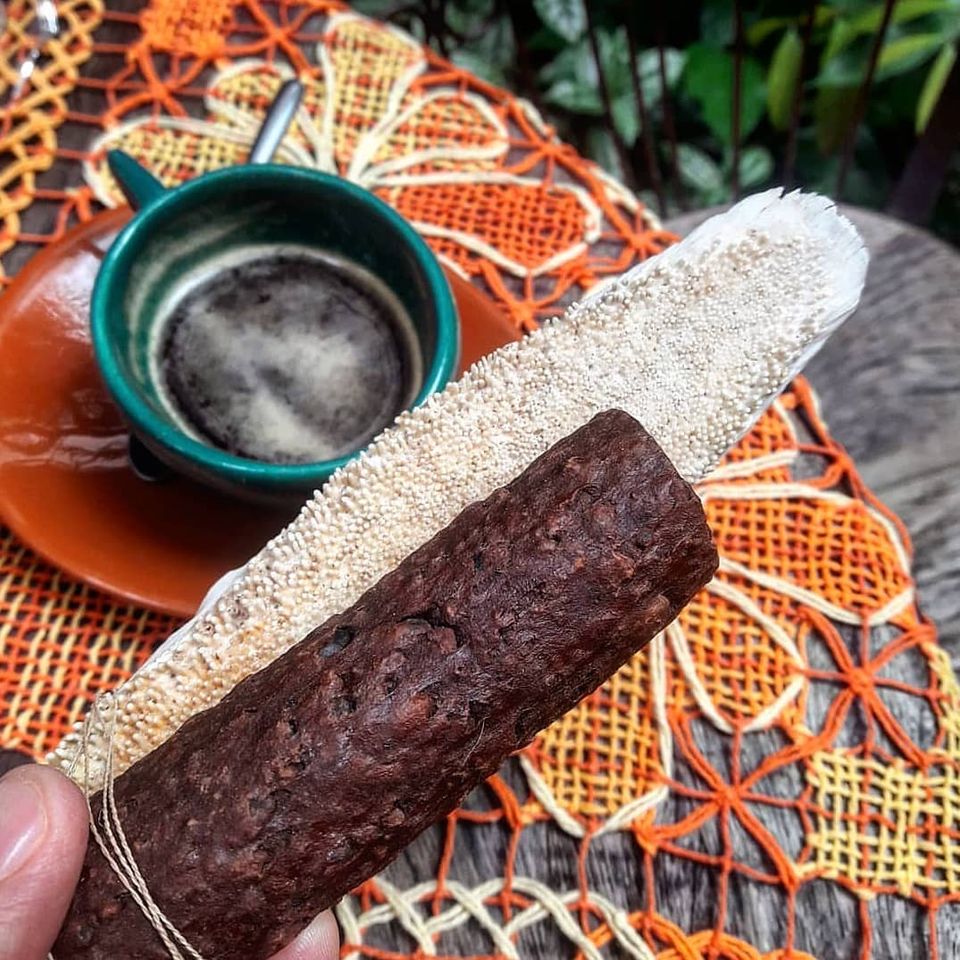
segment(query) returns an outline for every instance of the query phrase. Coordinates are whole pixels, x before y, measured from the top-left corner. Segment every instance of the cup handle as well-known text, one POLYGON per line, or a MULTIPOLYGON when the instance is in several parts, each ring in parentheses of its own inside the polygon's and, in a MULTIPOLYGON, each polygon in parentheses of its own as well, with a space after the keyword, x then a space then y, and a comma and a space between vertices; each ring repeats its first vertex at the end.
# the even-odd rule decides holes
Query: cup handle
POLYGON ((153 483, 164 481, 172 477, 172 470, 155 456, 135 435, 131 434, 128 440, 128 461, 133 471, 140 480, 153 483))
POLYGON ((165 192, 165 186, 136 160, 124 151, 112 148, 107 154, 108 165, 124 196, 132 208, 136 210, 146 206, 165 192))

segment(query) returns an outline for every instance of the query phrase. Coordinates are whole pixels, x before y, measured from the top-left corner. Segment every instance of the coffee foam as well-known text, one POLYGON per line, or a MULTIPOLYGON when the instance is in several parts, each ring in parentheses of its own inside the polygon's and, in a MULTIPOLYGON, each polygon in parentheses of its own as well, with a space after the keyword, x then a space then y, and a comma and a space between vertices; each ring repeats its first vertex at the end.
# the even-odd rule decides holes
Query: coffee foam
POLYGON ((149 350, 154 382, 161 386, 161 400, 181 429, 200 440, 255 459, 279 463, 307 462, 337 458, 362 447, 414 399, 423 375, 419 345, 410 320, 396 296, 377 278, 357 265, 311 248, 291 245, 249 245, 210 258, 184 276, 160 306, 149 350))

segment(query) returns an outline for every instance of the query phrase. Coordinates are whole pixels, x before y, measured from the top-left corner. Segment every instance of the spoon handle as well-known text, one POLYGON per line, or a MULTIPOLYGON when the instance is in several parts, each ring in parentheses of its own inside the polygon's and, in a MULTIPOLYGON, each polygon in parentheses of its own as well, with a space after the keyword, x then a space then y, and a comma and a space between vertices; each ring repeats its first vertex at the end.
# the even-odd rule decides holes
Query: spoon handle
POLYGON ((259 130, 246 162, 252 164, 269 163, 290 125, 300 104, 303 94, 303 86, 298 80, 292 79, 283 83, 277 95, 269 107, 263 123, 259 130))

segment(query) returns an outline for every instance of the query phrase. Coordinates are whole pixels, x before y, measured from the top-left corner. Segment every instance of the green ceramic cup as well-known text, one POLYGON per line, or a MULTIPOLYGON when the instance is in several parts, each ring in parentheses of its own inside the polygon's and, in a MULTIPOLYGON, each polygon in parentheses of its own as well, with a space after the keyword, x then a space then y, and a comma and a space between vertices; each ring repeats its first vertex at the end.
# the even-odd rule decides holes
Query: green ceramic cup
POLYGON ((96 359, 108 388, 140 440, 157 459, 179 473, 228 493, 262 501, 281 502, 305 498, 355 455, 306 464, 276 465, 232 455, 184 432, 164 404, 151 371, 150 346, 155 325, 164 318, 159 308, 175 291, 180 277, 231 247, 255 244, 293 244, 318 248, 356 262, 380 278, 400 300, 414 323, 421 348, 424 376, 414 406, 444 387, 454 374, 459 358, 459 329, 453 298, 439 263, 419 235, 399 214, 366 190, 334 176, 300 168, 269 164, 238 166, 206 174, 169 191, 125 153, 110 156, 111 167, 138 213, 111 246, 96 279, 91 306, 92 337, 96 359))

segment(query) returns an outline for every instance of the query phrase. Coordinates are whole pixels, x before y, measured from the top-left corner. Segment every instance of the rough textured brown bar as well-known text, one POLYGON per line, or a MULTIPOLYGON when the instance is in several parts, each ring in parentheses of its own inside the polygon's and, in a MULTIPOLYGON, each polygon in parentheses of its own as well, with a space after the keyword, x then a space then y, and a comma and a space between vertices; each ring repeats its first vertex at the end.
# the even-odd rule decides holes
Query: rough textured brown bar
MULTIPOLYGON (((326 622, 273 664, 240 684, 220 704, 188 721, 171 739, 117 778, 115 791, 121 822, 152 897, 205 960, 262 960, 288 942, 313 916, 392 860, 420 831, 449 811, 512 752, 590 692, 666 625, 714 572, 718 558, 698 499, 650 436, 627 414, 611 410, 556 445, 508 486, 464 510, 452 523, 373 587, 350 609, 326 622)), ((167 960, 169 954, 92 842, 76 897, 53 954, 57 960, 167 960)))

